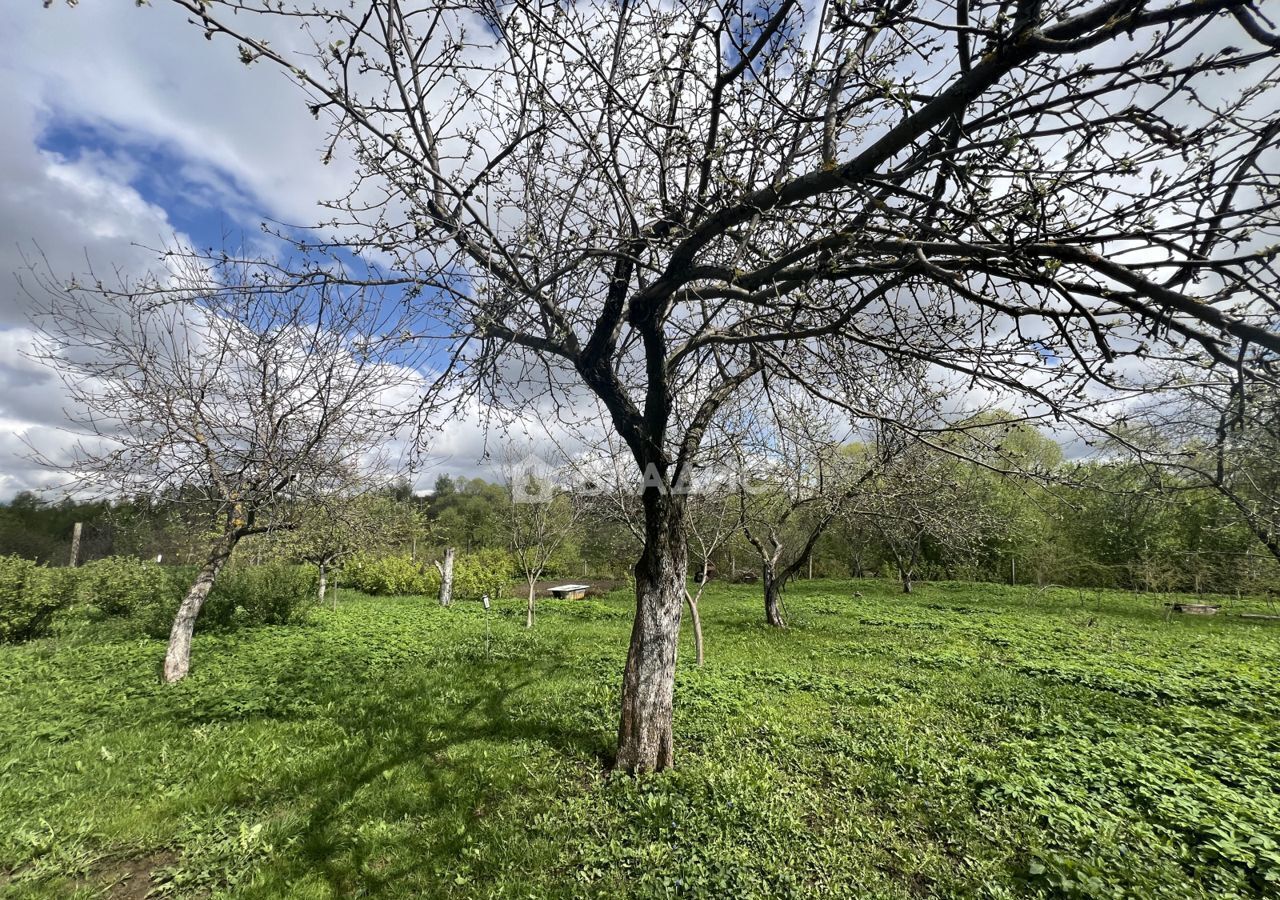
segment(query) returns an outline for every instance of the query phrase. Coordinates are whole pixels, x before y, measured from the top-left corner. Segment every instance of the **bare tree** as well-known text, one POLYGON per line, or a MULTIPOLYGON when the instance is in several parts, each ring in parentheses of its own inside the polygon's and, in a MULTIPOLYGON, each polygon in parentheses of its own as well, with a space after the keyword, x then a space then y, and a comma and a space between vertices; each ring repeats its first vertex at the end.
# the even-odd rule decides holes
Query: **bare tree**
POLYGON ((82 489, 129 496, 165 495, 200 506, 211 517, 215 536, 175 616, 164 664, 164 680, 174 682, 188 674, 194 624, 219 573, 243 538, 295 525, 303 504, 321 501, 334 486, 347 482, 395 420, 390 404, 405 387, 410 371, 394 363, 399 338, 381 338, 385 324, 377 299, 321 281, 279 292, 260 269, 220 259, 203 266, 191 258, 176 257, 177 270, 112 287, 95 278, 58 284, 41 269, 33 269, 41 339, 32 354, 58 371, 75 406, 71 419, 83 434, 69 462, 44 460, 70 474, 82 489))
POLYGON ((864 519, 875 530, 895 564, 903 592, 911 594, 926 538, 942 553, 955 555, 971 552, 979 545, 987 530, 987 514, 955 458, 939 451, 895 426, 883 426, 876 430, 876 454, 883 462, 865 482, 860 484, 849 514, 864 519))
POLYGON ((1212 440, 1200 455, 1207 464, 1198 467, 1210 483, 1229 501, 1241 520, 1274 558, 1280 563, 1280 390, 1275 385, 1261 384, 1241 379, 1226 394, 1206 392, 1199 401, 1216 413, 1212 440))
MULTIPOLYGON (((1169 391, 1140 410, 1134 420, 1142 429, 1128 434, 1124 445, 1140 461, 1174 473, 1187 484, 1212 487, 1230 504, 1238 519, 1275 559, 1280 562, 1280 386, 1244 377, 1244 355, 1237 371, 1207 371, 1202 368, 1183 368, 1169 391)), ((1268 362, 1265 352, 1256 364, 1268 362)))
MULTIPOLYGON (((786 625, 782 596, 787 584, 807 566, 821 537, 842 515, 847 504, 876 470, 873 457, 847 445, 852 432, 841 426, 830 405, 818 403, 799 389, 779 390, 766 377, 761 395, 750 408, 740 411, 728 427, 735 433, 727 439, 742 476, 737 481, 738 526, 759 559, 766 623, 779 629, 786 625)), ((880 411, 886 398, 892 400, 891 408, 880 415, 900 416, 901 401, 896 395, 900 382, 891 383, 890 372, 876 373, 876 384, 869 376, 863 388, 864 397, 875 396, 874 408, 880 411)), ((895 371, 891 375, 901 378, 905 373, 895 371)))
POLYGON ((244 62, 282 66, 354 155, 360 176, 324 228, 355 249, 376 248, 392 262, 427 321, 419 333, 447 341, 433 398, 468 396, 523 409, 536 397, 569 407, 586 391, 601 401, 643 478, 644 547, 636 568, 636 616, 622 682, 617 767, 629 771, 664 769, 673 762, 672 698, 686 565, 685 502, 669 488, 688 475, 718 408, 768 371, 858 415, 861 373, 884 357, 926 360, 964 385, 1019 394, 1044 414, 1091 417, 1101 399, 1146 387, 1146 372, 1120 363, 1157 354, 1232 364, 1240 341, 1280 351, 1274 248, 1276 179, 1264 150, 1275 142, 1279 42, 1253 0, 886 0, 806 4, 791 0, 543 4, 478 0, 420 6, 392 0, 175 0, 211 38, 230 37, 244 62), (276 25, 301 25, 314 51, 268 31, 276 25))
POLYGON ((503 479, 507 494, 509 538, 512 556, 527 584, 526 628, 533 628, 535 618, 536 584, 577 526, 581 505, 574 502, 549 476, 531 450, 523 453, 509 448, 503 466, 503 479))
POLYGON ((707 585, 712 577, 712 558, 739 529, 739 519, 737 501, 731 486, 721 482, 702 485, 687 498, 688 509, 687 526, 691 554, 696 562, 696 590, 691 593, 686 585, 685 595, 694 634, 696 666, 701 667, 705 661, 705 644, 700 611, 700 605, 707 585))
MULTIPOLYGON (((385 483, 358 479, 349 483, 332 487, 322 493, 313 491, 291 511, 285 527, 275 529, 260 539, 269 542, 269 551, 274 555, 314 565, 318 568, 318 603, 324 605, 329 588, 329 579, 334 570, 355 553, 394 546, 401 541, 406 533, 412 534, 421 528, 419 512, 407 504, 397 502, 385 492, 385 483)), ((337 601, 335 593, 333 600, 335 610, 337 601)))

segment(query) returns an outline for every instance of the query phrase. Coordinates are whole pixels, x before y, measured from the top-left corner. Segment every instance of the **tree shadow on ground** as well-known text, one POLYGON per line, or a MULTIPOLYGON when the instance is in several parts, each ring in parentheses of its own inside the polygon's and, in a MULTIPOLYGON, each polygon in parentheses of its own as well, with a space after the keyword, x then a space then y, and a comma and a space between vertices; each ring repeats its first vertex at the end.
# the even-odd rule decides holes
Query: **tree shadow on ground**
POLYGON ((464 869, 469 829, 488 811, 506 808, 531 786, 534 770, 550 756, 577 768, 586 782, 606 773, 612 762, 611 735, 537 701, 538 682, 556 676, 558 659, 522 659, 430 665, 391 677, 368 695, 348 698, 333 718, 343 726, 344 738, 332 746, 332 754, 273 786, 267 798, 291 811, 286 839, 297 849, 265 858, 256 873, 268 881, 291 881, 302 874, 323 876, 335 895, 403 895, 439 879, 439 872, 464 869), (414 822, 416 827, 389 844, 374 846, 357 836, 363 825, 414 822), (439 685, 449 685, 442 703, 439 685))

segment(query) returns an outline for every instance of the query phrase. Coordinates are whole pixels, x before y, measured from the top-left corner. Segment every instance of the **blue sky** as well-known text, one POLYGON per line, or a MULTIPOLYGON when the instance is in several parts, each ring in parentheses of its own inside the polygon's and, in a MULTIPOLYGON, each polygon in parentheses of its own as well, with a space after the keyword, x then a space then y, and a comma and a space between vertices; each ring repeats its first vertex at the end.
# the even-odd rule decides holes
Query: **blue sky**
POLYGON ((36 140, 37 149, 70 162, 92 167, 105 161, 113 163, 122 182, 135 190, 142 199, 164 211, 165 217, 176 231, 187 236, 199 247, 221 246, 225 235, 244 235, 246 226, 253 223, 256 199, 252 191, 231 172, 212 166, 199 167, 174 144, 141 132, 114 127, 112 123, 55 116, 45 123, 36 140), (244 204, 234 204, 241 197, 244 204))
MULTIPOLYGON (((55 274, 70 276, 93 270, 137 276, 156 265, 154 249, 177 240, 207 248, 263 242, 263 220, 306 224, 320 218, 319 200, 339 196, 351 181, 352 163, 339 155, 329 166, 320 162, 326 137, 293 82, 264 66, 244 67, 229 41, 208 41, 167 3, 142 8, 116 0, 86 0, 73 10, 59 3, 45 10, 36 2, 5 3, 0 15, 0 104, 7 112, 6 130, 0 131, 0 272, 5 284, 0 297, 0 500, 21 490, 55 486, 58 478, 30 462, 28 443, 64 459, 72 437, 66 433, 65 396, 58 379, 22 355, 33 339, 27 320, 30 305, 15 276, 34 255, 43 254, 55 274)), ((440 470, 469 475, 482 474, 483 441, 478 426, 473 421, 448 428, 437 446, 440 468, 421 479, 429 485, 440 470)), ((299 39, 295 31, 264 35, 282 46, 299 39)))

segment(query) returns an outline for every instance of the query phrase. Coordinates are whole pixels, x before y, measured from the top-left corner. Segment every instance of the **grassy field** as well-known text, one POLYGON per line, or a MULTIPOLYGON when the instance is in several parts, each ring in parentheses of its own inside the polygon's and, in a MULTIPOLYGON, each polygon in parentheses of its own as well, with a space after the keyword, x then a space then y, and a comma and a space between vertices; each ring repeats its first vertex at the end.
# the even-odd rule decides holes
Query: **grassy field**
POLYGON ((172 689, 156 683, 161 643, 120 634, 73 635, 0 650, 0 896, 486 897, 1199 897, 1280 895, 1280 626, 1228 617, 1166 617, 1152 598, 978 585, 922 585, 911 598, 869 582, 799 582, 788 594, 790 630, 767 630, 755 587, 717 586, 703 602, 709 663, 678 673, 676 771, 639 780, 605 775, 630 616, 629 598, 542 603, 537 628, 526 633, 519 601, 442 609, 420 598, 375 599, 345 594, 336 611, 317 611, 309 625, 197 638, 192 677, 172 689))

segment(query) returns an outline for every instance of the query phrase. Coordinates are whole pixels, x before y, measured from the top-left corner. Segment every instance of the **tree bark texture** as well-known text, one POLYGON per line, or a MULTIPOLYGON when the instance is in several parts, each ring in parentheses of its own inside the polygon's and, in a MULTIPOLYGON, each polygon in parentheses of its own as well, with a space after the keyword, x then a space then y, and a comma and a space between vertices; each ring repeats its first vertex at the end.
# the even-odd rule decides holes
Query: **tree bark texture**
POLYGON ((439 596, 440 605, 447 607, 451 605, 452 599, 454 572, 455 549, 451 547, 446 549, 444 561, 441 571, 441 582, 439 596))
POLYGON ((673 766, 672 708, 681 614, 686 597, 687 553, 683 525, 683 510, 679 501, 650 489, 645 498, 645 545, 634 571, 636 582, 636 610, 624 674, 616 769, 631 773, 660 771, 673 766))
POLYGON ((201 610, 218 575, 226 563, 239 539, 239 534, 226 534, 217 542, 180 605, 174 620, 164 663, 163 677, 165 682, 174 683, 184 678, 189 673, 191 648, 195 624, 201 610))
POLYGON ((781 594, 783 586, 783 582, 772 563, 766 563, 762 570, 762 577, 765 605, 766 621, 771 627, 786 628, 785 619, 782 612, 781 594))

